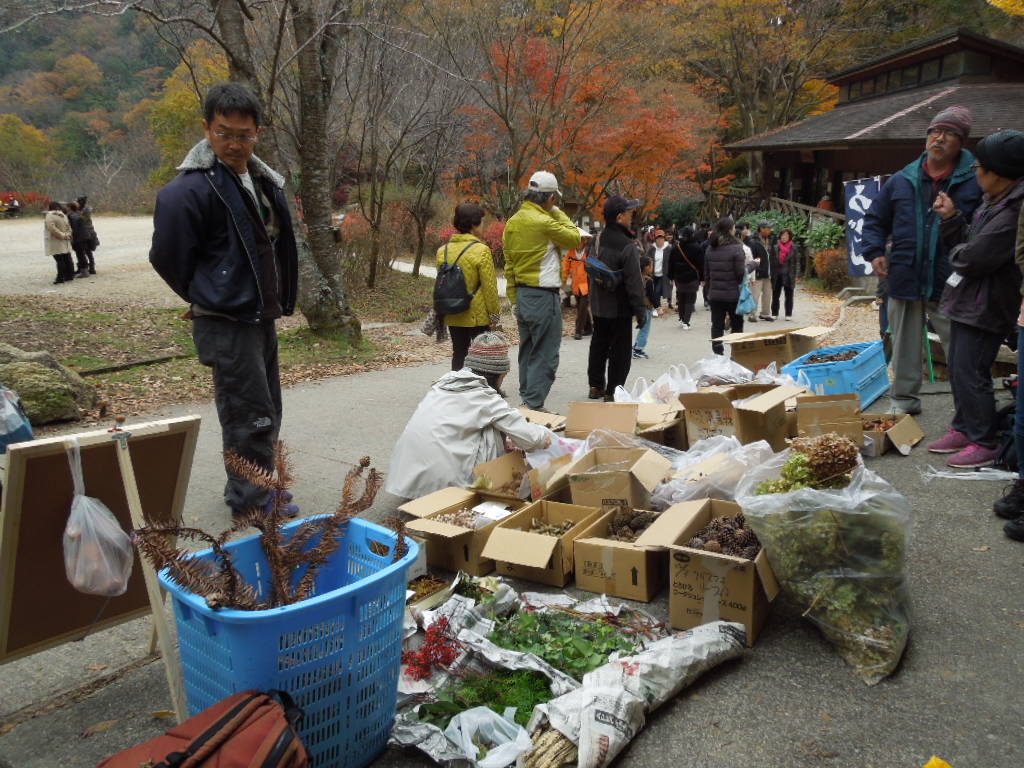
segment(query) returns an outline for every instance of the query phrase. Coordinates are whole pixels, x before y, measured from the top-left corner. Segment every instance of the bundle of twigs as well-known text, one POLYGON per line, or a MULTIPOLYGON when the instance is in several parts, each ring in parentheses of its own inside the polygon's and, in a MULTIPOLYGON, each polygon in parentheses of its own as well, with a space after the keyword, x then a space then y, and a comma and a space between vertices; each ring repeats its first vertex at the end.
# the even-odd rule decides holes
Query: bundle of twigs
MULTIPOLYGON (((289 605, 313 596, 319 571, 337 551, 345 537, 348 521, 371 506, 384 477, 373 467, 363 481, 362 493, 356 497, 357 484, 371 461, 366 456, 346 476, 341 501, 333 514, 304 520, 286 542, 281 529, 286 520, 281 511, 290 495, 285 494, 294 482, 289 458, 283 443, 277 442, 273 472, 230 452, 224 455, 229 470, 270 493, 273 502, 268 513, 264 508, 253 508, 234 522, 231 527, 215 537, 195 528, 167 525, 151 525, 133 531, 132 538, 141 555, 147 558, 156 569, 168 568, 171 580, 185 589, 205 598, 209 607, 257 610, 289 605), (256 587, 247 583, 234 564, 231 553, 224 545, 233 536, 251 527, 258 529, 270 572, 270 595, 263 601, 256 587), (193 554, 170 544, 171 536, 206 543, 213 549, 213 560, 198 560, 193 554)), ((408 551, 402 530, 398 530, 393 556, 396 561, 408 551)))

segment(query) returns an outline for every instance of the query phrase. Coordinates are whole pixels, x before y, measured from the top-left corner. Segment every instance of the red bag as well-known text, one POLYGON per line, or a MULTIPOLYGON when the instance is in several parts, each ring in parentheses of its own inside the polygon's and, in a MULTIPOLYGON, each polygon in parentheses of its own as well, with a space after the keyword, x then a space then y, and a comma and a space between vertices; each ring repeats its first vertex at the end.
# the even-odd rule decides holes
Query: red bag
POLYGON ((161 736, 107 758, 96 768, 138 768, 143 765, 155 768, 307 768, 309 757, 295 729, 303 714, 288 694, 282 691, 271 691, 276 697, 256 691, 246 691, 234 695, 207 709, 161 736))

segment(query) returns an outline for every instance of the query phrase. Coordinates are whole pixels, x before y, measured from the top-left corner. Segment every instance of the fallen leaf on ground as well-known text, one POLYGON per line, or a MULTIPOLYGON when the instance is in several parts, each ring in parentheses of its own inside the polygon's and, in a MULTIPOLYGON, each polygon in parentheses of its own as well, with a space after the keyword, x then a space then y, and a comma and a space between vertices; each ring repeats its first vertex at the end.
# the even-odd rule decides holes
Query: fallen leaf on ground
POLYGON ((120 721, 115 719, 111 720, 102 721, 91 726, 81 733, 81 738, 87 738, 98 733, 104 732, 110 729, 120 721))
POLYGON ((7 734, 14 730, 17 724, 12 722, 11 723, 7 723, 0 726, 0 737, 7 734))
POLYGON ((160 718, 174 717, 177 714, 171 710, 158 710, 153 712, 152 713, 153 717, 160 718))
POLYGON ((107 665, 91 665, 87 667, 91 671, 101 671, 107 669, 107 665))
POLYGON ((985 545, 981 546, 972 548, 972 551, 979 552, 986 552, 991 550, 991 546, 985 545))

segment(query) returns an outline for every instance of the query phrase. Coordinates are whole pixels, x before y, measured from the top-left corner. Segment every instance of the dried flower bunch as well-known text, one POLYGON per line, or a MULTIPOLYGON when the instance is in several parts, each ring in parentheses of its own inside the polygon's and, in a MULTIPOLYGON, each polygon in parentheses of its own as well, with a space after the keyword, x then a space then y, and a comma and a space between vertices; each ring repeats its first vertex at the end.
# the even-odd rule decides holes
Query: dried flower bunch
POLYGON ((540 519, 535 518, 531 520, 531 532, 551 536, 560 537, 569 531, 577 522, 570 520, 566 520, 558 524, 548 523, 540 519))
POLYGON ((740 514, 734 517, 715 517, 688 542, 689 547, 715 553, 719 553, 751 560, 755 559, 762 546, 752 528, 747 527, 744 515, 740 514))
POLYGON ((611 530, 608 536, 609 539, 625 542, 634 542, 640 534, 650 526, 657 517, 658 513, 649 511, 635 510, 623 506, 615 507, 611 523, 611 530))
MULTIPOLYGON (((171 580, 188 590, 205 598, 211 608, 258 610, 293 604, 313 596, 320 568, 335 554, 344 538, 349 520, 370 507, 383 481, 383 476, 372 467, 364 480, 361 494, 356 497, 356 486, 371 461, 367 456, 346 475, 342 500, 333 514, 305 520, 286 541, 281 529, 286 520, 281 511, 289 497, 286 492, 294 482, 289 458, 283 443, 278 441, 275 454, 275 469, 270 471, 233 453, 225 454, 227 467, 234 473, 272 494, 270 510, 255 508, 239 518, 232 526, 215 537, 199 529, 169 525, 149 525, 132 532, 132 539, 140 553, 157 569, 169 569, 171 580), (270 572, 268 597, 262 600, 254 585, 248 584, 234 565, 231 553, 224 545, 233 536, 251 527, 258 529, 270 572), (206 543, 214 550, 212 560, 195 559, 194 554, 170 545, 170 536, 206 543)), ((409 550, 401 530, 392 556, 398 561, 409 550)))

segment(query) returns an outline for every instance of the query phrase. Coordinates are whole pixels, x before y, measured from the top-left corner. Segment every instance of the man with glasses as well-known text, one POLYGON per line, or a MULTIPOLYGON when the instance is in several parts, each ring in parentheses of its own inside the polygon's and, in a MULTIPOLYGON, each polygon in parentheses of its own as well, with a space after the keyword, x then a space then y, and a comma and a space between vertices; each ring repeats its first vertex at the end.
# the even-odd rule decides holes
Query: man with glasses
POLYGON ((981 201, 982 193, 972 168, 975 157, 964 147, 973 121, 970 112, 966 107, 952 106, 938 113, 927 128, 925 153, 892 176, 868 209, 863 226, 865 253, 880 279, 888 278, 888 313, 893 345, 892 361, 894 376, 890 394, 892 412, 916 414, 921 412, 920 392, 926 324, 929 320, 937 333, 944 351, 949 352, 950 320, 939 312, 938 302, 952 269, 940 237, 939 217, 932 207, 940 193, 946 193, 968 222, 981 201), (886 245, 890 240, 892 252, 886 260, 886 245))
MULTIPOLYGON (((239 83, 214 85, 205 99, 203 125, 206 137, 191 149, 178 169, 181 173, 157 194, 150 262, 165 281, 190 307, 184 317, 192 319, 194 340, 200 362, 211 367, 224 450, 234 452, 271 472, 282 412, 275 320, 294 311, 297 290, 297 250, 289 211, 283 190, 284 179, 253 154, 261 131, 261 106, 254 95, 239 83)), ((267 493, 226 468, 228 478, 223 498, 236 516, 274 503, 267 493)), ((285 514, 294 515, 298 508, 286 504, 285 514)))

